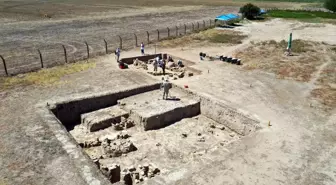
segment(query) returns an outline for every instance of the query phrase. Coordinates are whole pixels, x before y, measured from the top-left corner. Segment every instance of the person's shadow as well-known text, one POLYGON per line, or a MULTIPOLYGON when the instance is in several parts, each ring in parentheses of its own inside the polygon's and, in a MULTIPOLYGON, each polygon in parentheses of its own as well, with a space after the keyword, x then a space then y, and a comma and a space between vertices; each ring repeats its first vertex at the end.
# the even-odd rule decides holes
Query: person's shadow
POLYGON ((174 97, 169 97, 165 100, 174 101, 180 101, 180 98, 174 97))

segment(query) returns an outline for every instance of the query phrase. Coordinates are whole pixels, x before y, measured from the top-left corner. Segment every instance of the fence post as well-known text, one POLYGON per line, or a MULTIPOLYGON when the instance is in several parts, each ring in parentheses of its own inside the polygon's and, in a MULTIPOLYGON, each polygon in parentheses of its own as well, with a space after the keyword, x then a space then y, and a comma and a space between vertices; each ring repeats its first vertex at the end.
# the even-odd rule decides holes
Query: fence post
POLYGON ((157 39, 159 42, 160 38, 160 33, 158 29, 157 30, 157 39))
POLYGON ((199 30, 199 22, 197 22, 197 30, 199 30))
POLYGON ((122 49, 122 38, 119 36, 118 35, 120 42, 119 48, 122 49))
POLYGON ((205 29, 206 24, 204 20, 203 21, 203 29, 205 29))
POLYGON ((85 41, 85 43, 87 50, 87 59, 89 59, 90 58, 89 49, 88 43, 85 41))
POLYGON ((105 48, 106 54, 108 54, 108 47, 107 42, 104 38, 105 48))
POLYGON ((168 35, 169 38, 170 36, 170 31, 169 27, 167 27, 168 35))
POLYGON ((37 49, 37 50, 39 54, 40 61, 41 65, 41 68, 44 68, 42 55, 39 49, 37 49))
POLYGON ((184 32, 186 36, 186 33, 187 27, 185 23, 184 26, 184 32))
POLYGON ((194 23, 192 23, 192 31, 194 31, 194 23))
POLYGON ((135 45, 137 48, 138 44, 137 37, 135 33, 134 32, 135 40, 135 45))
POLYGON ((5 60, 1 54, 0 57, 2 60, 4 68, 6 75, 7 77, 8 75, 8 73, 6 64, 5 60))
POLYGON ((147 31, 146 30, 147 34, 147 44, 149 44, 150 43, 149 32, 147 31))
POLYGON ((178 26, 176 26, 176 38, 178 35, 178 26))
POLYGON ((67 60, 67 53, 66 49, 64 45, 62 45, 64 51, 65 63, 69 62, 67 60))

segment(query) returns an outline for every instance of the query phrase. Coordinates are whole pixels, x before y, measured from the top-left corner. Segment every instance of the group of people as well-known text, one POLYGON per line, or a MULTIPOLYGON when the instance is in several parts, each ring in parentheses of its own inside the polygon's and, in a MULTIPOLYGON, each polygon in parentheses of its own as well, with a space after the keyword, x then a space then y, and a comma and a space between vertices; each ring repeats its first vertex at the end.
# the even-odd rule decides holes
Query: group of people
MULTIPOLYGON (((163 59, 161 55, 156 57, 153 63, 154 68, 154 72, 157 72, 157 68, 160 67, 162 68, 163 75, 165 75, 166 62, 167 61, 163 59)), ((163 80, 161 87, 162 90, 163 88, 163 99, 168 99, 169 91, 169 90, 172 86, 172 85, 168 80, 168 76, 165 80, 163 76, 162 80, 163 80)), ((120 48, 117 48, 115 52, 117 62, 119 63, 119 67, 123 69, 126 68, 128 68, 127 64, 126 64, 121 61, 120 60, 120 55, 121 51, 120 48)), ((145 55, 145 47, 143 43, 141 43, 140 48, 141 54, 144 55, 145 55)), ((174 62, 171 56, 168 56, 167 62, 174 62)), ((179 60, 178 63, 179 66, 183 66, 182 61, 179 60)))
POLYGON ((160 67, 162 68, 163 75, 165 75, 166 62, 163 58, 162 60, 161 54, 160 56, 157 56, 154 61, 153 64, 154 68, 154 72, 157 72, 157 68, 160 67))

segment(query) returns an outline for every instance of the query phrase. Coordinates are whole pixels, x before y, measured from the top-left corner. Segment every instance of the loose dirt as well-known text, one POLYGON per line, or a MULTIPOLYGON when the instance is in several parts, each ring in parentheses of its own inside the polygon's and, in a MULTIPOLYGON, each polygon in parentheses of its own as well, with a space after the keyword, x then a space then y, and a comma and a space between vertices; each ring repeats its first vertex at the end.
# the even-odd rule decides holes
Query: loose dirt
MULTIPOLYGON (((194 68, 201 71, 200 75, 177 80, 172 82, 180 86, 188 85, 189 89, 205 96, 211 97, 261 121, 263 129, 228 145, 224 148, 216 148, 207 151, 204 159, 194 163, 188 163, 188 158, 200 154, 188 155, 178 152, 178 146, 169 145, 168 139, 166 148, 167 162, 174 171, 165 178, 155 177, 147 184, 215 184, 335 184, 336 180, 334 173, 336 165, 335 132, 336 113, 335 106, 331 103, 331 108, 324 110, 325 105, 311 99, 309 95, 312 89, 319 88, 319 85, 288 79, 279 79, 272 73, 259 70, 247 70, 240 66, 218 61, 199 61, 199 52, 204 52, 211 55, 232 55, 238 51, 248 48, 251 40, 255 42, 270 40, 280 41, 288 37, 289 32, 293 32, 294 39, 299 39, 336 45, 335 26, 329 25, 321 28, 317 27, 310 27, 299 30, 290 29, 297 25, 306 23, 290 22, 277 19, 269 22, 247 24, 235 29, 244 32, 249 36, 242 44, 234 45, 204 45, 197 47, 188 47, 168 49, 156 48, 157 52, 167 52, 184 59, 195 62, 194 68), (185 164, 168 163, 177 156, 173 154, 179 154, 186 160, 185 164)), ((64 149, 45 123, 35 112, 37 103, 57 97, 69 97, 78 94, 90 94, 113 89, 123 89, 135 84, 146 84, 160 81, 161 77, 149 76, 143 69, 133 69, 121 70, 117 68, 114 55, 100 58, 95 68, 65 76, 61 80, 68 83, 56 84, 52 87, 34 86, 16 87, 12 89, 1 91, 0 108, 1 115, 0 120, 0 165, 0 179, 4 179, 4 184, 70 184, 85 184, 83 179, 73 166, 72 162, 64 149)), ((197 132, 197 128, 193 127, 194 121, 186 123, 182 122, 159 131, 169 138, 175 138, 180 132, 173 133, 169 130, 174 127, 178 130, 187 128, 192 130, 191 134, 197 132)), ((332 63, 328 63, 320 73, 315 73, 319 83, 320 79, 333 79, 330 72, 327 78, 323 76, 332 63)), ((136 50, 122 53, 122 57, 138 55, 140 51, 136 50)), ((153 153, 161 152, 160 147, 152 146, 153 153)), ((149 141, 153 137, 161 137, 148 132, 149 141)), ((148 47, 145 52, 154 53, 155 49, 148 47)), ((182 143, 186 148, 195 146, 189 143, 182 143)), ((217 138, 205 140, 211 142, 216 142, 217 138)), ((195 160, 201 159, 196 156, 195 160)), ((183 138, 178 138, 181 142, 183 138)), ((145 141, 141 143, 146 145, 145 141)))

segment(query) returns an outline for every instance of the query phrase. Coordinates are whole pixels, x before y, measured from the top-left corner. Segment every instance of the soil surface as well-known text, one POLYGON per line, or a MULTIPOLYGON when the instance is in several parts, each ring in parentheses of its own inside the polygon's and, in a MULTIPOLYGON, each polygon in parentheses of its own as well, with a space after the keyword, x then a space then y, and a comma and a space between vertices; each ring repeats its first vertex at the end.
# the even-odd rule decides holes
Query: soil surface
MULTIPOLYGON (((133 48, 135 45, 134 33, 137 34, 138 44, 142 42, 147 43, 147 36, 146 31, 149 32, 151 42, 157 39, 157 34, 156 30, 160 29, 160 39, 164 38, 168 36, 167 26, 170 28, 171 35, 176 34, 176 26, 178 26, 178 34, 184 34, 184 24, 187 24, 187 32, 191 32, 193 23, 197 26, 196 21, 202 28, 204 19, 208 27, 210 23, 209 20, 223 13, 233 13, 238 11, 239 7, 221 6, 217 7, 197 6, 173 7, 148 7, 120 8, 114 9, 100 13, 90 13, 86 16, 68 17, 54 19, 32 20, 4 20, 0 19, 1 26, 0 31, 2 38, 0 42, 0 53, 5 59, 7 64, 7 68, 10 74, 14 74, 35 69, 39 69, 41 65, 37 49, 41 51, 43 60, 46 67, 65 63, 63 45, 67 51, 67 55, 68 61, 80 60, 87 57, 87 49, 85 42, 88 44, 91 57, 97 55, 101 55, 105 53, 105 47, 104 38, 107 44, 109 53, 112 53, 119 45, 120 41, 118 36, 122 36, 122 48, 133 48)), ((1 64, 0 73, 5 74, 1 64)))
MULTIPOLYGON (((307 184, 328 185, 335 184, 336 156, 335 140, 336 136, 336 107, 327 110, 323 109, 324 105, 312 99, 309 93, 319 85, 287 79, 278 79, 274 74, 257 70, 246 70, 239 66, 218 61, 199 61, 198 52, 202 51, 213 55, 232 54, 249 46, 250 41, 257 40, 278 40, 287 39, 288 32, 292 31, 295 38, 335 44, 335 26, 327 25, 320 27, 310 26, 304 23, 290 22, 277 19, 269 22, 253 23, 239 27, 239 31, 246 31, 250 36, 243 44, 231 46, 227 45, 189 46, 191 47, 169 49, 157 48, 157 52, 166 51, 181 58, 196 62, 193 67, 203 72, 199 75, 176 80, 171 82, 181 86, 188 85, 189 89, 196 92, 216 99, 247 114, 251 115, 260 120, 263 129, 239 140, 223 148, 216 148, 207 152, 205 160, 192 164, 177 164, 173 166, 176 170, 164 179, 154 177, 148 184, 157 184, 162 181, 166 184, 219 184, 307 184), (301 23, 305 28, 294 30, 301 23)), ((73 165, 71 160, 60 143, 49 129, 47 124, 35 112, 37 103, 56 97, 74 96, 78 94, 91 94, 112 89, 123 89, 135 84, 146 84, 160 81, 161 77, 150 76, 143 69, 132 69, 122 70, 118 69, 113 55, 99 58, 96 68, 66 76, 62 79, 62 83, 47 87, 37 86, 23 86, 0 92, 0 137, 0 183, 5 184, 51 184, 85 184, 83 178, 73 165)), ((167 127, 165 134, 173 134, 175 128, 180 132, 178 125, 171 127, 167 127)), ((139 54, 137 50, 122 53, 122 56, 133 56, 139 54)), ((182 127, 188 131, 195 129, 187 124, 182 127)), ((154 53, 155 48, 147 48, 147 53, 154 53)), ((177 149, 179 144, 168 147, 177 149)))

